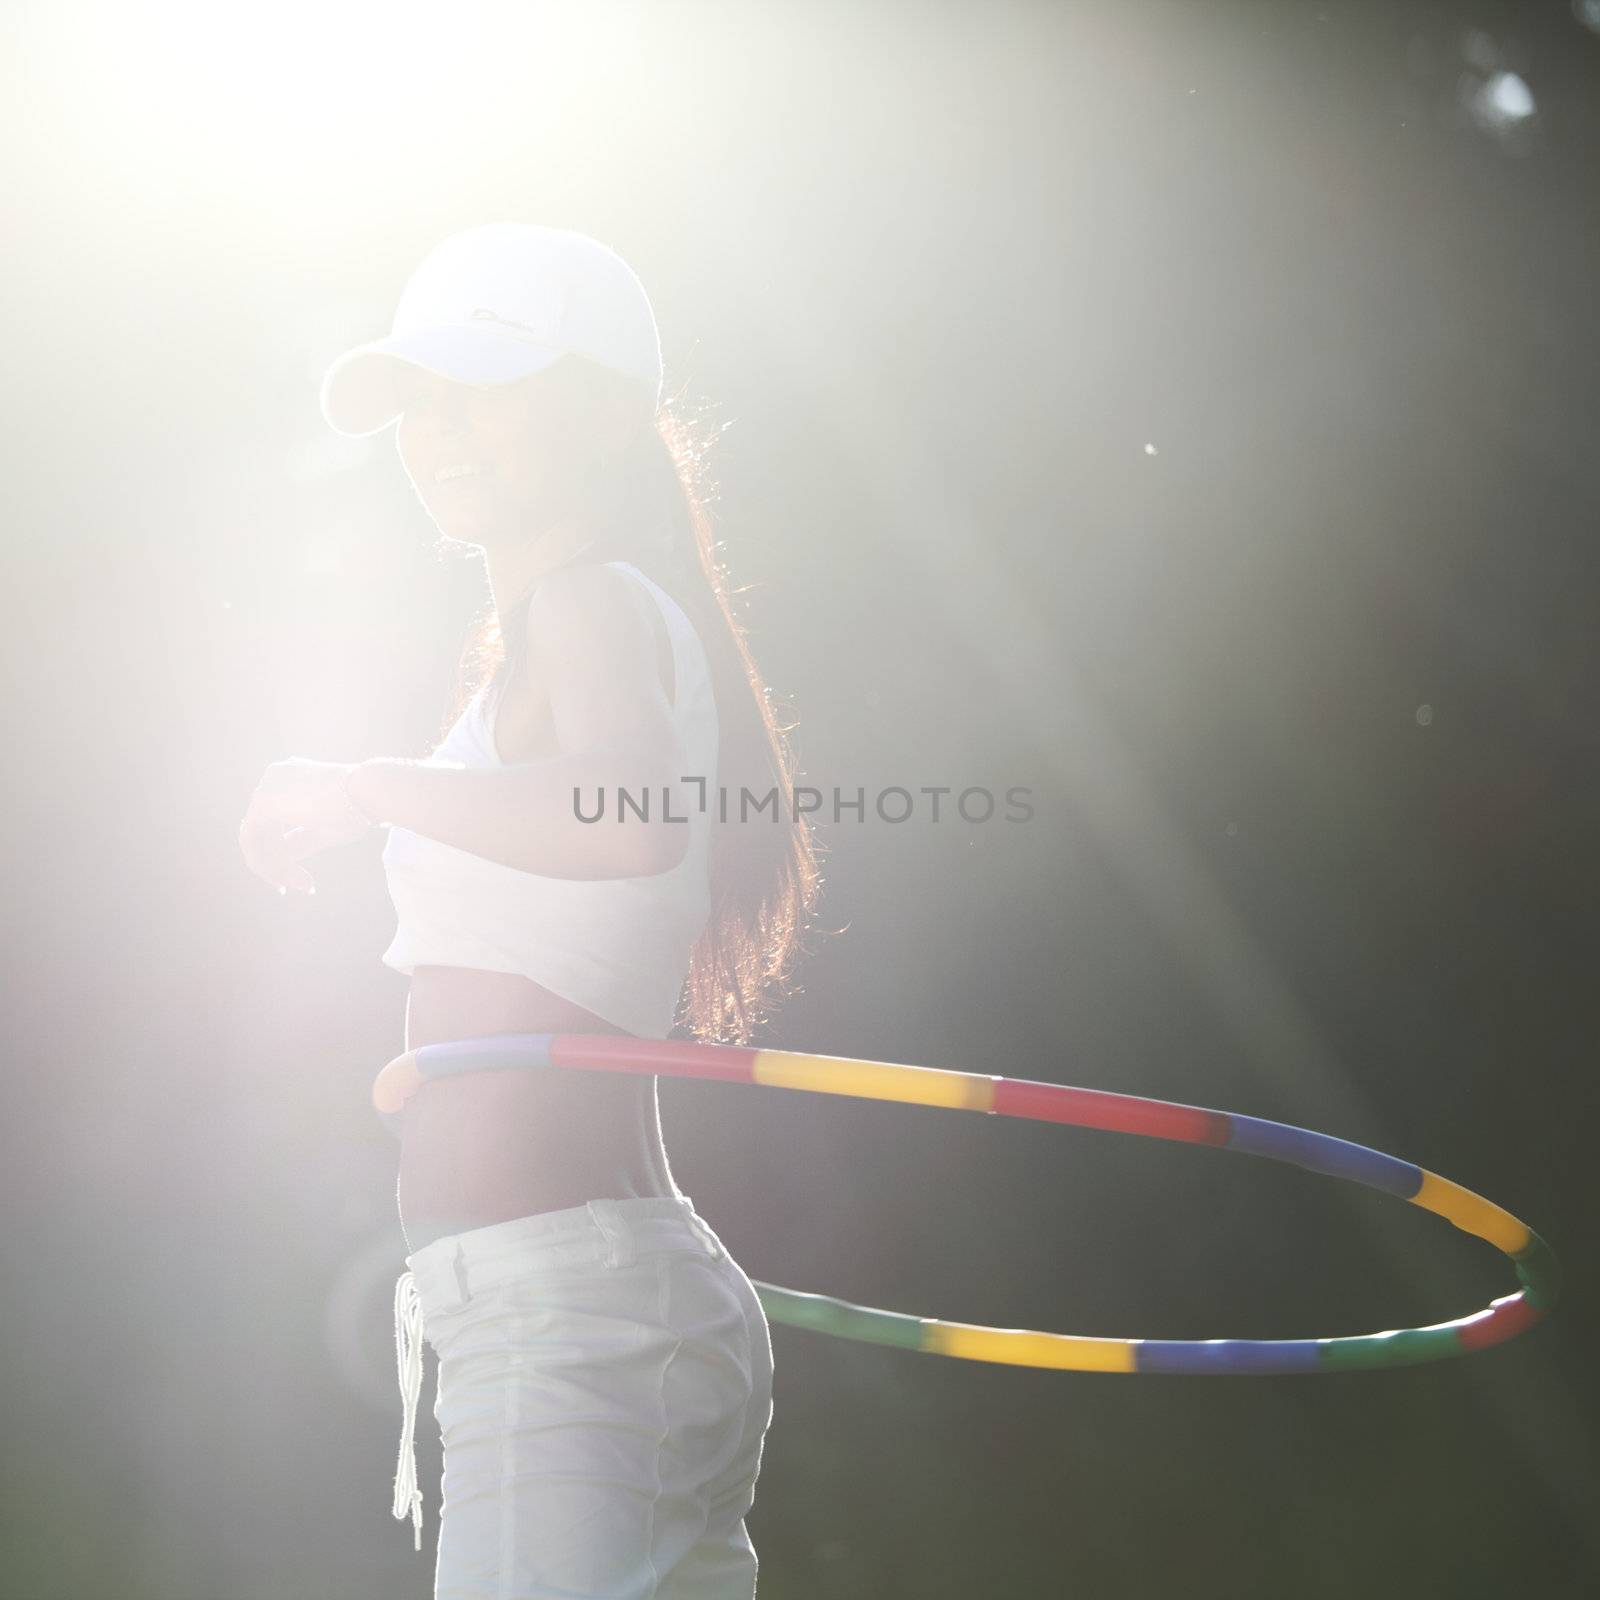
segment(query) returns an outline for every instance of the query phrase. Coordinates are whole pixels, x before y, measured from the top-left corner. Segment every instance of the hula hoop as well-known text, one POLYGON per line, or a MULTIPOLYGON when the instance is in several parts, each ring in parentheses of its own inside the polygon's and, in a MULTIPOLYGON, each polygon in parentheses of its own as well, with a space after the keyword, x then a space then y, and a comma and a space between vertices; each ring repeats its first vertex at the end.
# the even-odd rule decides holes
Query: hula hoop
POLYGON ((713 1080, 980 1112, 1105 1130, 1243 1152, 1371 1187, 1438 1214, 1461 1230, 1491 1243, 1513 1260, 1522 1289, 1470 1315, 1435 1325, 1335 1338, 1168 1340, 1093 1337, 983 1326, 908 1315, 757 1282, 756 1289, 770 1321, 838 1337, 964 1359, 1074 1371, 1235 1375, 1332 1372, 1423 1364, 1493 1347, 1527 1330, 1553 1308, 1559 1292, 1560 1267, 1547 1242, 1512 1214, 1438 1174, 1353 1142, 1282 1123, 1126 1094, 949 1070, 768 1050, 611 1036, 519 1034, 427 1045, 398 1056, 382 1069, 373 1086, 373 1104, 393 1132, 405 1101, 428 1079, 483 1070, 554 1068, 713 1080))

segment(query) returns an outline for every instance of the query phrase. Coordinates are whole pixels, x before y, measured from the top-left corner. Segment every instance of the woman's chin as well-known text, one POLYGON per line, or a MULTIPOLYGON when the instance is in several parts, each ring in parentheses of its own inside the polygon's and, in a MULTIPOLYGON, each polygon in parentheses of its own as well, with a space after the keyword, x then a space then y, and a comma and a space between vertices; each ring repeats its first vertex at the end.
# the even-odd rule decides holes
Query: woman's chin
POLYGON ((441 536, 447 541, 486 550, 490 542, 475 525, 466 524, 459 518, 444 518, 430 512, 430 519, 441 536))
POLYGON ((505 524, 506 520, 491 513, 466 506, 441 507, 429 506, 429 515, 439 532, 450 541, 485 549, 514 542, 505 524))
POLYGON ((434 495, 424 504, 430 518, 443 537, 450 541, 492 552, 500 550, 515 551, 527 547, 531 529, 540 527, 548 517, 548 511, 507 503, 504 499, 463 495, 443 499, 434 495))

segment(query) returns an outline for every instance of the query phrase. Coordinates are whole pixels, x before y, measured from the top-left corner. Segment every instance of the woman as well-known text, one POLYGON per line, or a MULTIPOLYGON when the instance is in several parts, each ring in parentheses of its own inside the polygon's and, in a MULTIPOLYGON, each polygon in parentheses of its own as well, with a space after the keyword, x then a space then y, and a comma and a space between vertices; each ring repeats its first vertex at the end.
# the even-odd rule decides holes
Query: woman
MULTIPOLYGON (((567 231, 500 223, 454 236, 425 259, 403 292, 391 336, 342 357, 324 383, 324 414, 343 433, 370 433, 394 420, 404 469, 443 536, 481 548, 493 597, 488 647, 495 669, 428 761, 278 762, 266 770, 240 832, 247 861, 281 892, 314 890, 305 859, 380 824, 390 829, 383 860, 399 924, 384 961, 410 976, 405 1046, 511 1032, 666 1035, 679 1019, 701 1039, 744 1040, 779 993, 818 883, 810 841, 791 804, 791 767, 760 680, 729 610, 696 480, 702 447, 661 402, 661 357, 653 314, 638 278, 603 244, 567 231), (719 790, 780 791, 778 814, 722 821, 719 790), (618 791, 671 799, 618 817, 618 791)), ((673 1180, 661 1136, 654 1078, 550 1070, 469 1073, 426 1081, 404 1108, 398 1198, 410 1252, 396 1298, 409 1431, 421 1372, 414 1314, 436 1350, 445 1482, 435 1592, 439 1600, 549 1596, 727 1598, 754 1594, 757 1562, 745 1528, 771 1412, 771 1346, 765 1317, 748 1279, 673 1180)), ((402 1444, 395 1513, 421 1521, 407 1432, 402 1444)))

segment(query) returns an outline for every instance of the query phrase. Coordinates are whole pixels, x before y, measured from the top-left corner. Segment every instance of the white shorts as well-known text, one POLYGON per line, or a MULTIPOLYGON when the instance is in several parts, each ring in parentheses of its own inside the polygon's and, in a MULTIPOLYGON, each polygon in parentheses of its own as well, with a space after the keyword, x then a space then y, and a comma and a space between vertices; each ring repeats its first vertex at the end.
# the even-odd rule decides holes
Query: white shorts
POLYGON ((420 1389, 423 1336, 438 1354, 437 1418, 444 1447, 443 1492, 434 1600, 751 1600, 758 1564, 746 1527, 772 1409, 772 1353, 767 1320, 749 1280, 686 1197, 592 1201, 447 1236, 409 1256, 396 1293, 397 1341, 406 1414, 395 1500, 396 1517, 421 1517, 411 1440, 420 1389))

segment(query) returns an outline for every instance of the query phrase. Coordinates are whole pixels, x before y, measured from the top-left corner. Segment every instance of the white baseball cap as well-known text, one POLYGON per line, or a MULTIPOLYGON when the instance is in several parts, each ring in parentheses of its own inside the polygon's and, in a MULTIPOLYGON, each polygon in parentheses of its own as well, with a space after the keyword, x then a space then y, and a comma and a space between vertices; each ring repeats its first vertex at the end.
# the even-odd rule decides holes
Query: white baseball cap
POLYGON ((638 277, 614 250, 581 232, 503 221, 471 228, 441 242, 412 274, 397 304, 391 335, 348 351, 330 366, 322 382, 321 407, 330 426, 344 435, 364 435, 380 431, 403 411, 409 380, 417 367, 460 383, 495 384, 531 376, 570 352, 641 380, 658 406, 663 376, 659 336, 649 299, 638 277))

